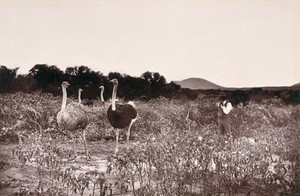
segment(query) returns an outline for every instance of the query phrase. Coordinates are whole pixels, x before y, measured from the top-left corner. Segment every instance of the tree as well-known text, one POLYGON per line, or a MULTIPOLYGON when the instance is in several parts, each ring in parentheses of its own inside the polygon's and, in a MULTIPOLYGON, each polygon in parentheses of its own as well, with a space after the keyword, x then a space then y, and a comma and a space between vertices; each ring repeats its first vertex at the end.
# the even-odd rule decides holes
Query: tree
POLYGON ((138 77, 134 77, 127 75, 123 78, 121 85, 124 93, 125 100, 126 99, 132 100, 140 97, 144 95, 147 96, 147 95, 149 84, 147 81, 142 78, 138 77))
POLYGON ((164 95, 165 96, 170 98, 174 95, 172 94, 176 92, 182 87, 179 87, 181 86, 173 82, 169 82, 171 83, 166 84, 163 89, 164 95))
POLYGON ((36 80, 35 80, 27 74, 25 75, 17 75, 13 83, 14 88, 16 91, 20 91, 28 93, 31 93, 37 90, 37 84, 36 80))
POLYGON ((147 93, 150 94, 151 97, 155 98, 160 96, 161 94, 162 96, 162 91, 166 84, 166 80, 164 76, 161 75, 157 72, 151 72, 147 71, 141 75, 142 78, 150 84, 150 92, 147 93))
POLYGON ((59 94, 60 92, 58 88, 60 85, 62 81, 63 77, 63 72, 57 67, 55 65, 49 66, 46 64, 37 64, 32 68, 31 69, 30 68, 29 75, 37 81, 37 87, 43 91, 44 92, 49 92, 55 94, 59 94))
POLYGON ((77 94, 79 88, 82 88, 84 91, 83 95, 82 93, 82 98, 94 99, 98 97, 99 95, 99 86, 103 84, 105 77, 99 72, 92 71, 89 67, 81 65, 83 66, 75 67, 69 67, 66 69, 64 79, 68 81, 71 85, 69 89, 70 94, 77 94))
POLYGON ((115 78, 119 80, 118 81, 122 80, 123 78, 122 74, 121 74, 118 72, 110 72, 108 75, 108 79, 111 80, 115 78))
POLYGON ((153 79, 152 72, 147 71, 140 76, 143 78, 150 83, 151 83, 152 77, 153 79))
POLYGON ((0 93, 9 92, 11 92, 15 90, 13 86, 13 83, 16 77, 18 68, 12 69, 8 69, 6 66, 2 65, 0 67, 0 93))

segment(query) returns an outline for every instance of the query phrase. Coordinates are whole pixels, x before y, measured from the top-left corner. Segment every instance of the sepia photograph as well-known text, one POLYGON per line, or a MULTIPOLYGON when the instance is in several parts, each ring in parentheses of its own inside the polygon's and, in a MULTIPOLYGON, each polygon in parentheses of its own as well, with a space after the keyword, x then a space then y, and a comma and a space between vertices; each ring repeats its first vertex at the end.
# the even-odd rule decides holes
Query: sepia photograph
POLYGON ((300 1, 293 0, 0 0, 0 196, 232 196, 300 196, 300 1))

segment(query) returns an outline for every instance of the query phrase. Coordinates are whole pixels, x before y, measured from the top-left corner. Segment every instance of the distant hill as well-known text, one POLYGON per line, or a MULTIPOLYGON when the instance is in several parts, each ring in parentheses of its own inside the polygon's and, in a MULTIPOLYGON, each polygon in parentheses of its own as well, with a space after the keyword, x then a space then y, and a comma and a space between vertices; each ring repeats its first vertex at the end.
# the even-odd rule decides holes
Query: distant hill
POLYGON ((181 88, 187 88, 195 90, 202 89, 200 90, 215 89, 225 89, 225 87, 220 86, 204 79, 200 78, 189 78, 179 81, 173 81, 177 84, 181 86, 181 88))
POLYGON ((296 83, 298 84, 295 84, 290 87, 295 88, 297 89, 300 88, 300 83, 296 83))
POLYGON ((237 90, 249 90, 253 88, 260 88, 263 90, 285 90, 292 89, 296 90, 300 89, 300 83, 295 84, 291 86, 271 86, 251 87, 242 87, 238 88, 234 87, 224 87, 216 84, 207 80, 200 78, 189 78, 179 81, 172 81, 175 83, 181 86, 181 88, 186 88, 194 90, 201 90, 216 89, 232 91, 237 90))

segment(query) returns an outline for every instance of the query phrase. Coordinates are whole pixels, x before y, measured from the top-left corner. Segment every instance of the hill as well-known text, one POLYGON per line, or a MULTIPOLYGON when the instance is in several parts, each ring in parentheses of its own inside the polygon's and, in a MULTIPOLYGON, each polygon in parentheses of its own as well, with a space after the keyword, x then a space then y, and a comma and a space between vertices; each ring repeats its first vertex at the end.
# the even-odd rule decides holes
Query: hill
POLYGON ((271 90, 275 91, 280 90, 296 90, 300 89, 300 83, 295 84, 291 86, 271 86, 251 87, 239 87, 241 88, 233 87, 224 87, 216 84, 207 80, 200 78, 190 78, 179 81, 174 81, 175 83, 179 85, 183 88, 186 88, 194 90, 206 90, 211 89, 218 90, 216 89, 232 91, 237 90, 249 90, 255 88, 260 88, 263 90, 271 90))
POLYGON ((299 83, 292 85, 291 88, 294 89, 300 89, 300 83, 299 83))
POLYGON ((225 87, 220 86, 204 79, 200 78, 189 78, 179 81, 174 81, 175 83, 179 85, 183 88, 187 88, 195 90, 202 89, 200 90, 213 89, 225 89, 225 87))

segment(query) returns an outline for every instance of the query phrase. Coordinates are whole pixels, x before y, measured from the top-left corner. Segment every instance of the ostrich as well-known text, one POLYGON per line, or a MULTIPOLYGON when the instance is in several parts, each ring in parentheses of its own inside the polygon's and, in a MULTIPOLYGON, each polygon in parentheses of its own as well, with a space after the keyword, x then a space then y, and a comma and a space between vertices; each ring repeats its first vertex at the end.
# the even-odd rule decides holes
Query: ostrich
POLYGON ((71 132, 72 141, 73 141, 73 149, 75 157, 77 156, 77 153, 75 149, 75 140, 74 133, 72 133, 72 131, 78 130, 82 130, 82 136, 84 144, 85 150, 85 151, 87 158, 90 158, 87 148, 85 134, 85 129, 88 123, 88 119, 86 115, 84 110, 78 105, 80 104, 68 104, 67 106, 67 92, 66 90, 69 85, 69 83, 65 81, 62 84, 63 99, 62 103, 61 108, 57 115, 57 121, 58 125, 60 128, 68 131, 71 132))
POLYGON ((105 100, 104 99, 103 94, 104 90, 104 86, 100 86, 99 88, 101 89, 100 98, 101 98, 101 102, 104 103, 105 100))
POLYGON ((223 135, 227 133, 230 133, 231 129, 230 119, 230 115, 229 114, 233 108, 231 103, 229 101, 225 100, 217 103, 218 109, 218 121, 220 132, 223 135))
POLYGON ((78 104, 81 106, 85 105, 89 106, 93 104, 93 101, 92 100, 86 99, 82 100, 81 98, 81 94, 83 90, 84 89, 79 88, 78 91, 78 104))
POLYGON ((81 92, 83 91, 80 87, 78 90, 78 100, 80 105, 82 103, 81 96, 81 92))
MULTIPOLYGON (((106 103, 104 99, 103 92, 104 94, 104 89, 105 89, 103 85, 99 87, 101 89, 100 96, 101 103, 106 103)), ((112 102, 110 98, 109 100, 110 104, 112 102)), ((115 100, 116 102, 119 101, 117 98, 115 100)))
POLYGON ((134 102, 130 102, 126 104, 116 104, 116 97, 118 84, 118 80, 117 79, 113 79, 109 81, 112 82, 114 86, 113 88, 112 97, 112 103, 109 107, 107 111, 108 118, 110 123, 115 130, 116 128, 116 143, 115 154, 118 150, 118 145, 119 129, 122 129, 127 127, 128 125, 127 137, 127 141, 129 141, 130 131, 131 127, 137 116, 137 112, 133 103, 134 102))

